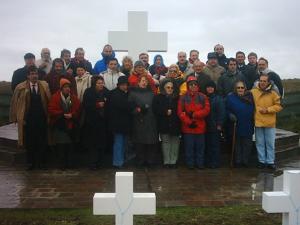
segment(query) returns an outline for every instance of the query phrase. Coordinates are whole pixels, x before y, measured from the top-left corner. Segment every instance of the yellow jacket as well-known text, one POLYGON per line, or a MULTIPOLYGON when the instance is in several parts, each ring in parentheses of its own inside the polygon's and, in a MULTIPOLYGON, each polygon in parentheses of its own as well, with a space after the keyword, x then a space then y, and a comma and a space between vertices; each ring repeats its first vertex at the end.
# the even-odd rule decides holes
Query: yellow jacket
POLYGON ((254 116, 255 124, 256 127, 275 127, 276 125, 276 113, 282 110, 282 107, 280 101, 280 96, 273 90, 271 85, 265 90, 261 90, 258 86, 254 87, 251 91, 253 95, 255 107, 255 112, 254 116), (263 108, 267 108, 267 113, 262 113, 258 111, 263 108))

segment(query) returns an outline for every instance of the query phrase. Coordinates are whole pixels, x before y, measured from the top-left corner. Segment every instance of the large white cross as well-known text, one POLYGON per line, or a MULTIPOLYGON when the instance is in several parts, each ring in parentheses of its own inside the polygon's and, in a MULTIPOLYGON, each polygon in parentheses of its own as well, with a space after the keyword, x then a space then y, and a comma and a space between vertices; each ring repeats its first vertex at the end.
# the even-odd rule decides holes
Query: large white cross
POLYGON ((138 59, 138 55, 143 52, 166 52, 168 45, 168 36, 167 32, 148 32, 148 17, 147 12, 141 11, 128 11, 128 31, 108 31, 108 41, 115 51, 128 51, 128 55, 132 57, 134 60, 138 59))
POLYGON ((156 213, 156 198, 155 193, 133 193, 133 172, 117 172, 115 177, 116 193, 96 193, 93 198, 93 215, 115 215, 115 225, 133 225, 133 215, 152 215, 156 213))
POLYGON ((262 206, 265 211, 269 213, 283 213, 282 220, 282 225, 300 225, 300 211, 299 213, 300 207, 300 170, 292 170, 288 171, 284 171, 283 180, 283 192, 263 192, 262 201, 262 206))

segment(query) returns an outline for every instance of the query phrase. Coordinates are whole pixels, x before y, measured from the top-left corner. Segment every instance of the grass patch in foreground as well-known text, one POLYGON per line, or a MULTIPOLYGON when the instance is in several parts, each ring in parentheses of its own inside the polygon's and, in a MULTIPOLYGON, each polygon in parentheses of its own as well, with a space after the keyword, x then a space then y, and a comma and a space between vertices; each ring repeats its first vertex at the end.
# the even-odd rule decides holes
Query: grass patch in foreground
MULTIPOLYGON (((154 216, 134 216, 134 224, 139 225, 277 225, 281 224, 281 214, 268 214, 263 211, 260 206, 229 206, 227 207, 183 207, 161 208, 157 209, 157 214, 154 216)), ((114 225, 114 216, 92 216, 92 209, 0 209, 0 224, 3 225, 80 225, 114 225)))

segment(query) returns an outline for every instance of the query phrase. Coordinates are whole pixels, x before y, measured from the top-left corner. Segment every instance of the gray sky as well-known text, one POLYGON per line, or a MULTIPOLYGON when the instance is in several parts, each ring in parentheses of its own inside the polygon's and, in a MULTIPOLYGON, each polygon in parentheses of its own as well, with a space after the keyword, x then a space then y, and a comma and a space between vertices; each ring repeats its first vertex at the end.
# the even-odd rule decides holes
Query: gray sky
MULTIPOLYGON (((0 80, 10 80, 14 70, 24 65, 23 57, 26 52, 31 52, 36 55, 36 59, 40 58, 40 50, 44 47, 50 47, 52 58, 59 57, 61 49, 66 48, 72 51, 72 56, 76 47, 83 47, 86 52, 86 58, 94 65, 99 58, 102 48, 107 42, 107 31, 127 30, 127 11, 148 11, 149 31, 168 31, 168 52, 163 54, 166 66, 177 61, 177 52, 182 50, 188 52, 192 49, 200 50, 200 57, 205 63, 207 54, 211 50, 216 43, 224 44, 226 57, 234 56, 236 51, 241 50, 247 54, 253 51, 269 60, 269 68, 274 70, 283 78, 300 78, 299 66, 300 60, 297 47, 300 39, 300 18, 299 13, 300 1, 296 0, 275 1, 267 0, 263 1, 255 0, 248 1, 234 0, 187 0, 183 1, 167 0, 94 0, 76 1, 66 0, 62 1, 56 0, 47 1, 33 0, 22 1, 12 0, 0 2, 0 25, 1 29, 0 44, 0 80)), ((121 59, 126 53, 117 53, 117 57, 121 59)), ((150 53, 151 63, 155 53, 150 53)))

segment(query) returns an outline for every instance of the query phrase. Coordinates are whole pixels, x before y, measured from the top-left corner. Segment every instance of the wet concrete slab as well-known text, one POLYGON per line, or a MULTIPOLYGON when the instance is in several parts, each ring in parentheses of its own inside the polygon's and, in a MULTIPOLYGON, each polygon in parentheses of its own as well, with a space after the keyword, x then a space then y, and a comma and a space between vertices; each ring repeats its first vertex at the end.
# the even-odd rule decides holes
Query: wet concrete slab
MULTIPOLYGON (((157 196, 157 205, 162 207, 177 206, 225 206, 238 204, 243 205, 261 204, 261 193, 265 191, 282 190, 282 178, 281 174, 283 169, 300 169, 300 156, 299 156, 280 162, 279 169, 275 172, 253 168, 245 168, 233 169, 227 168, 196 170, 189 170, 183 166, 176 169, 165 169, 161 168, 145 169, 129 168, 123 171, 134 171, 134 192, 155 192, 157 196)), ((4 162, 0 162, 0 208, 69 208, 92 207, 92 198, 95 192, 115 192, 114 181, 115 169, 103 169, 96 171, 91 171, 87 169, 78 169, 62 171, 55 169, 30 171, 26 171, 24 167, 16 167, 8 165, 4 162)))

